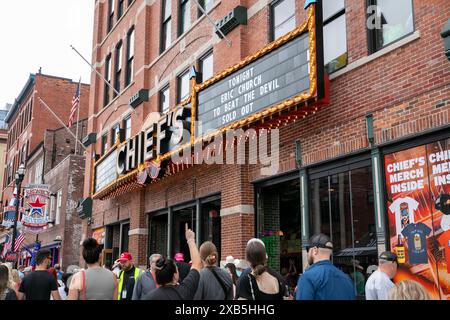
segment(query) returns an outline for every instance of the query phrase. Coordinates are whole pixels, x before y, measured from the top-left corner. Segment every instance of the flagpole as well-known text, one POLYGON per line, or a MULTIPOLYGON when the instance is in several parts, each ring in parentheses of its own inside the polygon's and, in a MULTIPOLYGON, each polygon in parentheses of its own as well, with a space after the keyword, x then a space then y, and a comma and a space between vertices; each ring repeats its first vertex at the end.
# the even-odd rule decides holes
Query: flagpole
POLYGON ((78 84, 79 94, 78 98, 77 115, 76 133, 77 140, 76 138, 75 140, 75 154, 77 154, 78 135, 79 121, 79 116, 81 104, 81 76, 78 84))
MULTIPOLYGON (((76 139, 85 150, 87 149, 82 143, 67 126, 55 113, 41 98, 42 97, 38 97, 38 99, 42 105, 44 105, 52 114, 62 125, 72 136, 76 139)), ((37 92, 36 90, 35 92, 37 92)))

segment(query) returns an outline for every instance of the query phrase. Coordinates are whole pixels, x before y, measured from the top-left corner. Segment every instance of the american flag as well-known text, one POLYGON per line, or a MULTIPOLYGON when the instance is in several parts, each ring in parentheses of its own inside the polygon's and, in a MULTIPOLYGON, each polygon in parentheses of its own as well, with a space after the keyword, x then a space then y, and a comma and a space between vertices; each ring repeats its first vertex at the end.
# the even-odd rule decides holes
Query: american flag
POLYGON ((20 248, 25 239, 25 237, 23 233, 21 233, 16 239, 14 248, 14 252, 17 252, 20 248))
POLYGON ((1 253, 1 256, 4 257, 5 257, 5 256, 10 249, 12 245, 12 238, 8 235, 6 235, 6 242, 4 244, 3 249, 1 253))
POLYGON ((80 83, 79 81, 76 92, 72 100, 72 104, 69 121, 68 126, 69 127, 71 127, 73 124, 75 117, 76 112, 80 101, 80 83))

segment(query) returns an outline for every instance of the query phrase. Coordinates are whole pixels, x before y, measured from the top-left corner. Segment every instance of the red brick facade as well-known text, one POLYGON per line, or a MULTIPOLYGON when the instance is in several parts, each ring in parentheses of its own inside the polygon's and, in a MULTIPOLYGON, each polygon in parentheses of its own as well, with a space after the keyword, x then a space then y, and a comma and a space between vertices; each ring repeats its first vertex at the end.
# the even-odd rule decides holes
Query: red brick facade
MULTIPOLYGON (((282 127, 280 131, 280 173, 296 170, 295 141, 300 139, 302 151, 302 166, 310 166, 360 151, 369 151, 365 118, 368 113, 373 114, 376 145, 390 142, 432 129, 448 128, 450 117, 450 66, 443 53, 443 46, 439 33, 450 13, 450 4, 444 0, 431 2, 423 0, 414 1, 415 33, 370 56, 368 52, 364 1, 347 0, 346 8, 348 66, 330 76, 330 104, 325 108, 303 119, 282 127)), ((158 91, 170 83, 170 106, 176 106, 177 75, 193 65, 205 53, 213 49, 215 74, 236 63, 269 43, 270 11, 267 1, 222 0, 216 2, 210 14, 214 20, 220 19, 237 5, 247 6, 250 17, 246 26, 240 26, 226 36, 232 43, 231 49, 212 32, 212 27, 204 16, 197 20, 197 8, 191 3, 191 28, 182 37, 177 37, 178 8, 176 0, 172 2, 172 45, 160 55, 160 1, 143 1, 135 0, 110 33, 106 35, 107 2, 96 1, 93 62, 103 74, 106 55, 111 53, 114 61, 114 48, 120 39, 126 47, 126 33, 134 25, 135 33, 134 81, 118 97, 103 108, 104 83, 97 75, 92 76, 88 131, 97 133, 97 144, 89 146, 87 154, 100 153, 101 136, 131 114, 132 135, 139 133, 148 113, 158 110, 158 91), (143 88, 150 90, 150 100, 138 106, 135 113, 127 106, 129 98, 143 88)), ((221 193, 221 259, 231 254, 236 258, 244 258, 245 243, 255 235, 254 189, 252 183, 262 178, 258 165, 198 165, 139 190, 114 199, 94 201, 93 223, 88 227, 84 221, 83 233, 88 234, 94 229, 126 219, 131 220, 129 249, 139 265, 145 265, 148 252, 148 215, 156 211, 213 194, 221 193)), ((85 197, 91 196, 92 161, 87 159, 84 192, 85 197)), ((302 8, 304 1, 297 0, 296 26, 302 24, 306 15, 302 8)), ((124 79, 122 71, 122 90, 124 79)))

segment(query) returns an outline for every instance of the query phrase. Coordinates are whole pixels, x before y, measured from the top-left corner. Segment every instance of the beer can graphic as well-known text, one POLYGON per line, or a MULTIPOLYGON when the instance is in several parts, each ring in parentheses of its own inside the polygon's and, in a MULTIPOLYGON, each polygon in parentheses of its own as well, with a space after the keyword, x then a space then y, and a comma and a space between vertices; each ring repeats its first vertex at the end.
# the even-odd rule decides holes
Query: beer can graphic
POLYGON ((414 236, 414 249, 418 251, 422 249, 422 245, 420 240, 420 236, 417 232, 414 236))

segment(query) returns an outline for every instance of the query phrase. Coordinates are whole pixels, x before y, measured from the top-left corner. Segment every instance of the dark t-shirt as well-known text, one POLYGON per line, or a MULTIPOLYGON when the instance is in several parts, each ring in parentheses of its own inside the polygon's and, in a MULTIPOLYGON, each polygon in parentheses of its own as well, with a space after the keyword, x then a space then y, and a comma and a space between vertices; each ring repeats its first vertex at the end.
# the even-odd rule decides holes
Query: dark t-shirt
POLYGON ((241 275, 239 288, 237 289, 238 291, 236 292, 237 296, 249 300, 282 300, 286 293, 286 284, 284 280, 280 274, 274 270, 267 268, 266 271, 271 275, 277 279, 279 284, 279 289, 278 293, 274 294, 270 294, 260 291, 257 285, 256 278, 249 272, 241 275), (252 287, 253 289, 253 295, 252 292, 252 287))
POLYGON ((408 244, 409 264, 421 264, 428 263, 427 248, 427 244, 426 237, 430 234, 432 230, 428 226, 421 222, 417 223, 413 223, 409 224, 402 230, 402 234, 407 238, 408 244))
POLYGON ((130 270, 126 271, 123 276, 123 283, 121 297, 121 301, 123 298, 122 294, 124 289, 125 291, 126 289, 126 300, 132 300, 132 298, 134 287, 135 282, 134 278, 135 268, 134 265, 130 270))
POLYGON ((199 272, 195 269, 191 269, 190 271, 183 281, 178 285, 168 285, 162 286, 152 291, 145 296, 143 300, 193 300, 199 284, 200 278, 199 272))
POLYGON ((179 282, 181 283, 183 281, 190 271, 191 267, 189 264, 183 261, 177 261, 176 264, 178 269, 179 275, 179 282))
POLYGON ((39 270, 31 273, 23 278, 18 292, 25 293, 25 300, 50 300, 51 291, 58 291, 58 286, 55 278, 52 274, 45 270, 39 270))

